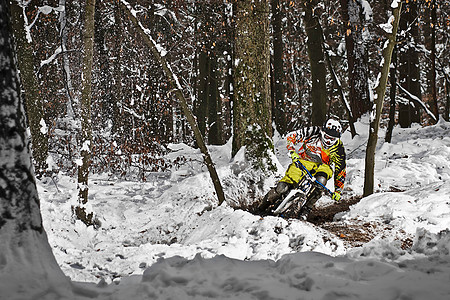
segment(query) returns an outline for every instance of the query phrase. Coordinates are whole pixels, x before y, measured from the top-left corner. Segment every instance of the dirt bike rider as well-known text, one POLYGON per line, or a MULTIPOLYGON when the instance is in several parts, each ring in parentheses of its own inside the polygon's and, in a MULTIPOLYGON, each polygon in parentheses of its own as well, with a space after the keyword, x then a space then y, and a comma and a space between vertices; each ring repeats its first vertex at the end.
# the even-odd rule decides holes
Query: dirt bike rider
MULTIPOLYGON (((324 127, 315 126, 291 132, 287 135, 287 148, 293 161, 289 166, 283 178, 278 182, 276 187, 271 189, 265 196, 259 208, 262 211, 266 210, 274 201, 297 185, 303 176, 302 170, 295 165, 295 161, 298 160, 303 164, 318 181, 325 185, 328 179, 332 177, 333 171, 330 165, 334 163, 334 181, 335 191, 332 196, 333 200, 338 201, 340 200, 346 176, 346 160, 344 146, 340 139, 342 132, 342 127, 338 120, 330 119, 325 122, 324 127), (296 151, 295 145, 299 145, 298 151, 296 151)), ((300 211, 298 216, 305 219, 322 193, 320 189, 315 189, 314 194, 309 196, 307 201, 300 211)))

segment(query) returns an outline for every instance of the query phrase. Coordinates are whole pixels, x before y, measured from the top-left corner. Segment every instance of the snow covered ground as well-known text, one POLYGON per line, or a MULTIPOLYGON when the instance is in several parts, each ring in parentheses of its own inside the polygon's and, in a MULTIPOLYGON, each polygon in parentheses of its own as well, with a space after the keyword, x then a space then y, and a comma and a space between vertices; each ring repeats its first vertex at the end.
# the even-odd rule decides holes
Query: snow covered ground
MULTIPOLYGON (((60 175, 56 180, 47 179, 38 183, 44 225, 55 256, 65 274, 74 280, 74 298, 120 299, 450 299, 450 123, 442 121, 436 125, 424 128, 395 129, 391 144, 384 143, 384 133, 380 135, 376 159, 376 194, 362 199, 347 212, 339 214, 334 222, 343 228, 353 226, 369 231, 371 240, 358 247, 336 233, 303 221, 273 217, 260 218, 245 211, 233 209, 237 203, 248 203, 249 195, 260 196, 262 192, 253 186, 248 189, 249 178, 260 175, 246 172, 246 163, 240 154, 231 160, 231 145, 210 148, 212 157, 217 166, 228 203, 218 207, 213 187, 206 169, 201 163, 201 152, 184 145, 172 145, 172 158, 183 154, 189 161, 178 169, 152 175, 147 182, 132 182, 101 175, 90 178, 90 204, 102 223, 98 231, 73 220, 70 207, 76 202, 76 179, 60 175)), ((356 126, 359 135, 353 139, 345 132, 343 139, 347 154, 347 180, 344 198, 362 194, 364 171, 364 156, 368 130, 363 121, 356 126)), ((283 173, 289 162, 283 139, 277 137, 275 146, 279 174, 265 179, 261 186, 265 192, 283 173)), ((317 204, 321 206, 331 205, 331 200, 324 197, 317 204)))

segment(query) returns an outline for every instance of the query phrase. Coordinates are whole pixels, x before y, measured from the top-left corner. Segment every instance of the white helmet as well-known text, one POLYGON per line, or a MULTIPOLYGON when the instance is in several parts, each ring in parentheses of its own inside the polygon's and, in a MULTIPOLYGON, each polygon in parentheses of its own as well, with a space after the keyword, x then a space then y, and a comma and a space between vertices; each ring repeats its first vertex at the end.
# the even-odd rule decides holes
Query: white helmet
POLYGON ((342 127, 340 123, 337 120, 333 119, 329 119, 329 120, 325 122, 324 126, 322 127, 321 136, 322 145, 327 149, 336 144, 341 136, 342 132, 342 127))

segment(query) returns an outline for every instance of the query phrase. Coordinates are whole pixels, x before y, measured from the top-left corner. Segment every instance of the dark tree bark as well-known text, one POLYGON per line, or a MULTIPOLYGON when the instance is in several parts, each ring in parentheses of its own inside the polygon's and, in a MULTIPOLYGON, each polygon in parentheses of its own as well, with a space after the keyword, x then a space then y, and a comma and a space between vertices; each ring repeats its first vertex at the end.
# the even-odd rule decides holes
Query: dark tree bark
POLYGON ((210 89, 209 80, 209 60, 207 52, 204 50, 200 50, 200 52, 198 55, 198 77, 197 96, 197 100, 194 106, 194 112, 197 119, 197 123, 200 131, 203 137, 207 136, 206 135, 206 126, 208 105, 209 87, 210 89))
POLYGON ((208 124, 209 128, 208 133, 208 143, 212 145, 223 145, 222 135, 223 137, 223 122, 221 117, 222 115, 222 109, 221 100, 219 96, 218 75, 218 66, 217 57, 214 52, 210 52, 209 62, 209 83, 208 110, 208 124))
MULTIPOLYGON (((225 12, 225 9, 222 9, 223 18, 226 22, 225 31, 226 42, 225 51, 228 53, 226 58, 227 62, 226 67, 227 69, 225 81, 225 89, 227 97, 229 98, 225 100, 223 112, 224 111, 223 117, 224 119, 224 140, 226 141, 230 139, 232 135, 232 104, 234 101, 234 68, 233 64, 234 60, 234 43, 235 37, 234 30, 235 26, 234 22, 234 18, 232 15, 225 12)), ((237 5, 233 2, 232 6, 234 7, 237 5)), ((224 2, 224 6, 226 5, 224 2)))
POLYGON ((446 99, 445 114, 444 118, 446 121, 450 121, 450 81, 446 76, 445 81, 445 93, 446 99))
POLYGON ((32 143, 32 151, 35 164, 36 175, 41 176, 47 169, 48 145, 48 133, 44 131, 45 127, 43 102, 39 94, 39 88, 37 78, 34 69, 34 65, 33 44, 27 40, 25 29, 24 14, 23 8, 19 6, 16 0, 11 0, 10 5, 12 20, 12 26, 15 39, 21 82, 24 92, 24 98, 26 102, 26 109, 28 120, 28 124, 30 128, 32 143))
POLYGON ((431 79, 431 83, 430 81, 431 86, 432 106, 433 113, 438 121, 439 119, 439 111, 437 98, 436 79, 436 27, 438 26, 436 13, 436 9, 437 9, 435 0, 431 0, 430 6, 431 14, 431 22, 429 26, 431 30, 431 47, 430 45, 431 54, 430 58, 431 62, 431 67, 429 72, 431 79))
POLYGON ((223 128, 221 116, 221 106, 218 88, 217 69, 217 58, 212 51, 201 50, 199 54, 198 65, 198 74, 197 101, 194 112, 196 116, 198 125, 203 137, 208 137, 208 143, 214 145, 219 145, 223 144, 222 135, 222 130, 223 128))
POLYGON ((283 15, 281 7, 280 0, 272 0, 271 6, 272 10, 273 47, 273 88, 273 101, 274 105, 273 114, 274 119, 277 129, 280 134, 285 134, 287 130, 286 111, 285 113, 286 106, 284 96, 284 75, 283 48, 282 21, 283 15))
POLYGON ((112 87, 112 94, 113 116, 112 129, 113 133, 118 133, 123 124, 121 118, 119 106, 119 102, 122 101, 123 95, 122 82, 122 78, 121 65, 122 61, 121 57, 123 41, 122 34, 123 36, 123 31, 122 14, 120 6, 117 1, 114 1, 114 17, 115 23, 113 33, 115 37, 114 41, 115 41, 114 45, 113 52, 115 59, 112 65, 112 68, 114 83, 112 87))
POLYGON ((194 113, 197 118, 197 123, 202 134, 207 140, 207 144, 218 145, 223 144, 223 132, 222 105, 219 93, 218 73, 218 58, 217 53, 220 52, 219 48, 222 44, 216 30, 212 30, 212 24, 217 21, 218 17, 216 15, 218 8, 222 5, 198 3, 195 10, 200 17, 198 22, 200 27, 195 30, 200 33, 200 37, 197 43, 198 61, 197 67, 198 75, 196 89, 197 98, 194 107, 194 113))
MULTIPOLYGON (((418 12, 417 3, 410 1, 406 4, 399 26, 400 31, 406 33, 405 39, 398 49, 398 53, 399 63, 398 67, 399 73, 399 82, 402 87, 421 100, 420 79, 419 58, 417 50, 415 50, 414 45, 418 40, 418 27, 417 22, 418 12)), ((420 113, 419 108, 410 101, 407 103, 399 103, 399 123, 402 128, 410 127, 412 123, 420 123, 420 113)))
POLYGON ((25 295, 36 295, 36 298, 45 298, 49 294, 54 298, 73 298, 69 281, 59 268, 48 242, 46 234, 42 224, 39 201, 32 164, 28 138, 26 132, 26 120, 23 102, 21 96, 13 44, 11 34, 12 30, 8 10, 7 0, 0 0, 0 113, 0 242, 0 290, 2 299, 19 299, 18 293, 25 295))
POLYGON ((392 138, 393 129, 395 125, 396 98, 396 90, 397 82, 396 84, 397 62, 397 46, 395 46, 393 51, 391 64, 392 66, 390 69, 389 73, 390 85, 390 100, 389 107, 390 105, 389 112, 389 121, 386 133, 385 140, 386 142, 390 143, 392 138))
POLYGON ((337 88, 339 95, 347 113, 349 121, 349 125, 352 137, 352 138, 356 136, 357 134, 354 124, 355 122, 352 111, 348 102, 344 94, 342 87, 335 71, 332 64, 331 59, 328 53, 328 51, 326 47, 325 40, 322 33, 323 41, 322 39, 324 50, 324 52, 328 68, 335 86, 337 88))
POLYGON ((305 29, 308 39, 307 41, 308 55, 310 63, 312 87, 311 93, 312 105, 312 125, 322 126, 326 120, 327 110, 327 104, 326 69, 324 51, 322 45, 322 31, 318 16, 314 16, 314 2, 309 0, 304 3, 305 13, 305 29))
POLYGON ((62 59, 61 68, 63 79, 66 97, 67 97, 66 112, 67 117, 75 119, 74 103, 73 94, 73 89, 71 76, 72 76, 69 56, 67 51, 68 37, 68 16, 67 11, 68 7, 66 4, 66 0, 59 0, 59 5, 64 7, 63 11, 59 12, 59 22, 60 42, 61 50, 63 51, 62 55, 62 59))
POLYGON ((348 0, 340 0, 341 4, 342 18, 346 34, 345 36, 347 55, 349 82, 349 97, 350 105, 354 122, 358 119, 371 108, 369 96, 368 73, 369 69, 368 64, 368 59, 367 48, 363 38, 363 32, 365 28, 364 24, 365 20, 364 19, 363 8, 360 1, 348 0))
POLYGON ((235 100, 233 105, 234 127, 233 133, 232 152, 233 157, 243 146, 246 146, 246 156, 252 162, 254 169, 265 169, 267 162, 271 165, 271 159, 269 153, 274 148, 271 141, 272 135, 272 121, 270 89, 270 80, 269 76, 270 70, 269 29, 269 5, 268 0, 244 0, 236 2, 236 30, 234 51, 235 55, 234 83, 235 87, 235 100))
POLYGON ((114 82, 111 80, 112 76, 109 50, 104 46, 106 45, 107 31, 105 17, 102 13, 102 9, 105 10, 104 4, 100 1, 96 1, 95 8, 94 45, 95 52, 97 55, 97 62, 94 68, 98 70, 98 72, 93 72, 95 79, 98 83, 94 86, 93 95, 93 102, 102 102, 100 114, 101 114, 101 121, 111 120, 112 121, 114 117, 114 99, 113 93, 107 92, 106 94, 104 91, 109 91, 113 90, 114 82))

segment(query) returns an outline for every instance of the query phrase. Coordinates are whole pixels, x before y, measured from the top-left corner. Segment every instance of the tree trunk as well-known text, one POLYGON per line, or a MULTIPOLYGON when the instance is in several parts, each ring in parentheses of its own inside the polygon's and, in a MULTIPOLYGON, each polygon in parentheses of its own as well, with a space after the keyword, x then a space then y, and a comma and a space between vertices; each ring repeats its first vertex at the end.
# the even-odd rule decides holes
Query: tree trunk
POLYGON ((352 137, 353 139, 357 134, 357 133, 354 125, 355 121, 350 105, 345 97, 342 87, 335 71, 332 64, 330 57, 326 48, 324 47, 326 46, 324 38, 322 32, 322 37, 323 37, 322 41, 324 49, 324 52, 328 68, 331 75, 333 81, 338 90, 341 100, 346 110, 348 117, 349 121, 349 125, 352 137))
POLYGON ((368 73, 368 59, 367 48, 363 36, 364 29, 365 31, 363 9, 359 1, 349 0, 341 0, 341 6, 342 16, 346 34, 345 37, 347 54, 349 81, 349 100, 354 122, 358 119, 371 108, 371 105, 369 96, 368 73))
POLYGON ((444 119, 448 122, 450 121, 450 81, 446 76, 445 81, 445 88, 446 102, 445 111, 445 115, 444 119))
POLYGON ((437 98, 436 81, 436 26, 438 26, 436 14, 436 1, 432 0, 430 5, 431 13, 431 51, 431 68, 430 72, 431 78, 431 87, 432 103, 433 113, 436 118, 436 123, 439 119, 439 111, 437 98))
POLYGON ((283 43, 282 36, 282 19, 283 15, 281 8, 280 0, 272 0, 271 9, 272 7, 272 17, 273 39, 273 88, 274 86, 273 94, 274 100, 273 98, 274 107, 273 111, 275 124, 277 129, 280 134, 285 134, 287 130, 286 111, 285 113, 286 106, 284 96, 284 89, 283 85, 284 81, 283 43))
POLYGON ((93 74, 97 76, 94 79, 97 83, 94 90, 92 92, 93 98, 93 102, 102 102, 100 113, 101 115, 101 121, 113 120, 114 116, 114 97, 112 92, 105 93, 101 90, 112 91, 114 83, 111 79, 112 78, 110 54, 106 46, 107 42, 107 38, 106 19, 102 12, 105 8, 100 1, 96 1, 95 5, 94 22, 94 47, 97 59, 97 63, 95 67, 98 71, 93 74))
POLYGON ((209 82, 209 61, 207 52, 205 50, 201 50, 198 56, 198 75, 197 100, 194 106, 194 110, 197 121, 198 126, 201 133, 204 138, 206 135, 206 117, 208 108, 209 82))
POLYGON ((82 78, 81 118, 81 151, 82 163, 78 168, 78 184, 79 194, 78 199, 79 203, 75 209, 76 217, 87 225, 93 225, 93 212, 88 213, 86 210, 85 205, 88 201, 88 178, 90 165, 92 144, 92 124, 91 120, 92 78, 93 52, 94 30, 95 0, 88 0, 86 4, 84 26, 83 33, 84 53, 83 57, 82 78))
MULTIPOLYGON (((219 145, 223 144, 222 135, 222 131, 223 127, 221 117, 221 106, 218 88, 217 69, 217 58, 214 52, 202 49, 198 56, 198 75, 197 100, 194 106, 194 113, 197 119, 198 126, 202 136, 208 138, 208 143, 214 145, 219 145)), ((212 47, 208 45, 205 49, 209 49, 212 47)))
POLYGON ((39 88, 36 76, 34 70, 33 44, 27 40, 25 29, 24 12, 24 8, 20 7, 16 0, 10 1, 10 7, 12 19, 12 26, 16 44, 18 64, 22 86, 24 91, 23 95, 26 101, 26 109, 28 120, 28 124, 30 128, 32 143, 32 152, 35 163, 35 170, 38 177, 46 172, 47 168, 48 146, 48 135, 44 118, 43 102, 39 95, 39 88))
POLYGON ((135 27, 140 34, 146 44, 150 49, 154 57, 161 66, 167 78, 169 86, 172 88, 180 104, 184 114, 192 129, 197 143, 203 155, 204 161, 210 174, 218 199, 220 206, 225 200, 224 192, 215 168, 196 122, 194 116, 189 108, 186 100, 182 92, 182 87, 170 66, 159 51, 154 40, 146 33, 143 26, 131 12, 131 6, 124 0, 120 0, 121 5, 135 27))
POLYGON ((218 83, 217 57, 214 52, 210 52, 209 61, 209 83, 208 108, 208 124, 209 128, 208 133, 208 143, 211 145, 222 145, 223 143, 222 137, 223 133, 222 128, 223 130, 222 117, 221 119, 222 111, 221 100, 219 96, 218 83))
POLYGON ((375 90, 376 94, 375 103, 375 114, 370 123, 368 143, 366 150, 365 166, 364 189, 363 196, 367 196, 373 194, 374 190, 374 179, 375 157, 375 153, 378 137, 378 133, 386 88, 390 67, 392 55, 396 42, 396 37, 399 23, 401 8, 401 2, 397 2, 398 7, 392 9, 394 18, 392 26, 392 33, 388 34, 389 43, 387 45, 383 50, 383 57, 384 61, 382 67, 379 83, 375 90))
POLYGON ((233 157, 242 146, 246 146, 246 157, 252 162, 253 168, 264 170, 267 166, 267 161, 272 169, 269 151, 273 150, 272 139, 270 82, 269 15, 269 5, 268 0, 243 0, 236 3, 236 37, 234 50, 235 58, 234 82, 235 86, 235 100, 233 106, 233 113, 234 114, 232 152, 233 157))
POLYGON ((6 0, 0 0, 0 62, 0 92, 0 165, 0 290, 2 299, 17 299, 19 294, 24 295, 35 295, 35 298, 73 298, 69 281, 59 268, 48 242, 46 234, 42 224, 42 218, 40 212, 40 206, 32 164, 28 138, 26 132, 26 122, 12 42, 10 18, 8 12, 8 5, 6 0))
POLYGON ((386 142, 391 143, 392 135, 395 124, 396 99, 396 87, 397 83, 396 83, 397 61, 397 46, 394 46, 394 50, 393 50, 391 67, 389 73, 390 71, 389 77, 390 75, 390 102, 389 117, 389 121, 386 133, 385 140, 386 142))
MULTIPOLYGON (((398 67, 399 73, 399 82, 402 87, 421 100, 419 59, 418 53, 415 49, 415 44, 418 40, 418 27, 416 17, 417 19, 418 13, 417 4, 411 1, 409 1, 405 8, 404 13, 400 21, 400 31, 406 33, 406 40, 398 50, 399 63, 398 67)), ((420 123, 420 113, 418 108, 410 101, 407 103, 399 103, 399 123, 402 128, 410 127, 412 123, 420 123)))
POLYGON ((66 90, 67 101, 66 108, 67 112, 67 116, 72 119, 75 119, 74 100, 72 96, 73 92, 72 91, 73 89, 71 77, 71 72, 69 59, 67 51, 68 34, 67 25, 66 0, 59 0, 59 6, 64 7, 64 10, 60 11, 59 21, 61 45, 62 57, 62 70, 63 74, 64 86, 66 90))
POLYGON ((226 44, 225 48, 227 52, 226 61, 227 59, 226 67, 227 69, 225 81, 225 90, 228 97, 228 101, 225 100, 223 112, 224 122, 225 129, 224 130, 224 140, 227 141, 232 135, 232 103, 234 103, 234 64, 233 66, 234 58, 234 43, 235 37, 234 30, 235 26, 234 22, 234 18, 231 12, 236 5, 235 0, 230 4, 224 3, 224 8, 222 12, 224 21, 226 20, 225 34, 226 44))
POLYGON ((325 123, 327 112, 327 99, 326 76, 326 69, 324 53, 322 45, 322 29, 318 17, 314 15, 313 11, 314 7, 311 1, 306 1, 305 6, 305 29, 307 36, 307 41, 308 55, 310 63, 312 87, 311 93, 312 103, 312 125, 321 126, 325 123))
POLYGON ((113 33, 115 37, 114 41, 113 54, 115 58, 112 68, 114 83, 112 91, 113 118, 112 127, 112 133, 118 133, 123 124, 119 107, 119 103, 123 102, 122 76, 121 65, 122 61, 121 56, 123 44, 123 29, 121 10, 120 5, 114 0, 114 18, 115 24, 113 28, 113 33))

